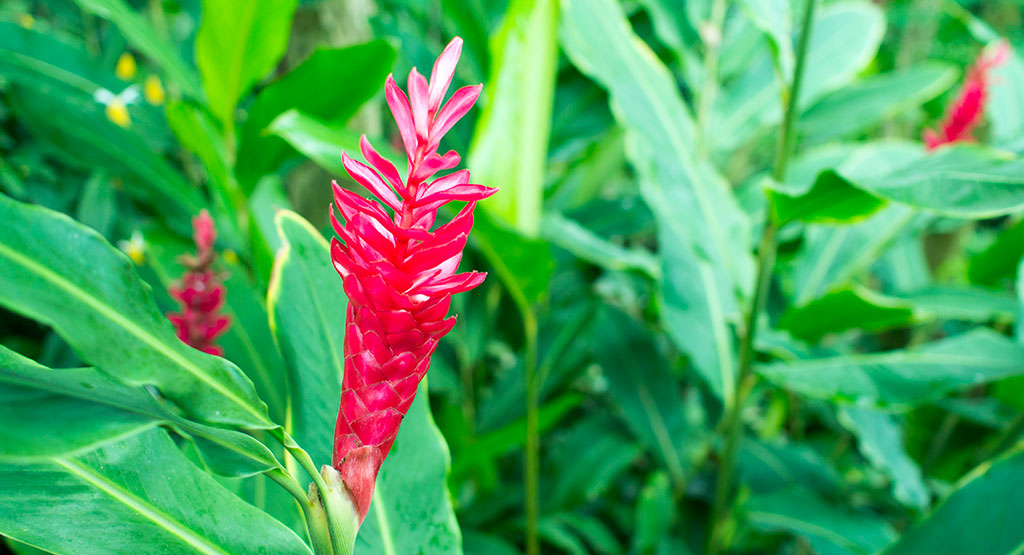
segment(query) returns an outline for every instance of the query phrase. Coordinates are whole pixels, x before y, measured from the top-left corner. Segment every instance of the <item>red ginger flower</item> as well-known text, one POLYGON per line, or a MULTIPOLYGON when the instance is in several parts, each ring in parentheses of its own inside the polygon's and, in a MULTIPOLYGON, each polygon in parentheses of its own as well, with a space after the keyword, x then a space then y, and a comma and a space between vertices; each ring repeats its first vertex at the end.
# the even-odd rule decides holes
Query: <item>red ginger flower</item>
POLYGON ((196 245, 196 256, 185 255, 181 258, 187 269, 182 278, 180 287, 171 286, 168 291, 181 305, 181 313, 168 313, 168 318, 174 326, 178 336, 181 340, 195 348, 210 354, 223 355, 223 350, 214 344, 214 340, 225 332, 231 323, 229 318, 218 313, 225 297, 225 290, 220 277, 210 268, 216 256, 213 247, 216 237, 216 232, 213 221, 208 212, 204 210, 193 219, 194 241, 196 245))
POLYGON ((364 135, 361 139, 360 149, 369 166, 342 154, 345 171, 394 212, 392 217, 379 205, 333 183, 335 206, 346 222, 341 224, 331 209, 331 220, 340 240, 332 239, 331 257, 349 299, 346 323, 345 362, 340 409, 337 421, 332 465, 339 471, 361 520, 368 511, 378 470, 390 450, 440 338, 451 330, 456 318, 446 318, 452 295, 478 286, 486 274, 474 272, 455 274, 473 222, 474 203, 495 193, 495 189, 469 183, 469 170, 460 170, 430 181, 436 172, 456 167, 461 157, 452 150, 440 156, 437 151, 441 138, 474 105, 482 85, 459 88, 444 106, 440 105, 449 88, 463 41, 455 37, 435 62, 429 83, 414 67, 408 77, 408 98, 390 75, 386 81, 386 100, 398 126, 408 158, 408 178, 404 181, 394 165, 376 152, 364 135), (455 218, 431 231, 439 207, 453 200, 468 202, 455 218))
POLYGON ((965 81, 954 102, 949 106, 945 118, 938 131, 926 129, 922 135, 928 149, 933 150, 942 145, 963 141, 975 141, 972 132, 982 120, 989 87, 991 83, 989 72, 1005 60, 1008 53, 1008 46, 1004 42, 989 53, 983 53, 973 65, 968 69, 965 81))

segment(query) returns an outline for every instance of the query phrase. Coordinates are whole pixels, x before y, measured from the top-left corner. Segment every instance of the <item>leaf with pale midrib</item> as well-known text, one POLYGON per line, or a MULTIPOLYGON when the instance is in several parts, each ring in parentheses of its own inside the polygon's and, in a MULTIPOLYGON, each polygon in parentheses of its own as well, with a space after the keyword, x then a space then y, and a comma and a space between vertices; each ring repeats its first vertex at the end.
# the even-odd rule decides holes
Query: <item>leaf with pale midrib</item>
POLYGON ((50 462, 27 465, 0 464, 0 533, 29 544, 59 553, 92 554, 135 552, 151 554, 176 554, 190 552, 225 554, 247 553, 302 554, 311 552, 296 534, 268 515, 243 502, 191 463, 162 429, 152 429, 78 457, 55 458, 50 462))
POLYGON ((131 261, 92 230, 57 212, 13 201, 0 194, 0 305, 50 325, 86 361, 126 384, 135 386, 153 385, 187 413, 206 422, 250 428, 269 428, 274 426, 267 417, 266 407, 256 395, 251 382, 230 361, 197 351, 178 339, 168 319, 158 311, 148 286, 140 280, 131 261))

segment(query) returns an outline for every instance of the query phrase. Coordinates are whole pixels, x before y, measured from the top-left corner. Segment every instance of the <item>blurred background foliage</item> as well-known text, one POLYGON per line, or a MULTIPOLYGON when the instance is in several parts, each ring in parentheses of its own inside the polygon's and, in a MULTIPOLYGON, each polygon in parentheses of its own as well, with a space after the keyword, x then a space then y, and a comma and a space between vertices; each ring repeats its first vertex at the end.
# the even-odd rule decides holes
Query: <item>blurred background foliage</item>
MULTIPOLYGON (((274 228, 277 209, 293 209, 329 237, 330 179, 344 181, 340 151, 356 152, 360 133, 401 151, 382 95, 384 77, 426 70, 451 36, 466 41, 455 85, 485 83, 479 107, 449 134, 447 147, 460 151, 476 182, 503 189, 482 205, 465 265, 492 273, 485 285, 454 300, 459 323, 435 354, 429 381, 431 410, 452 455, 447 482, 466 553, 519 553, 534 529, 544 553, 689 553, 703 547, 722 450, 722 407, 735 401, 736 342, 754 281, 754 246, 766 219, 766 191, 798 199, 814 186, 846 191, 840 180, 874 180, 885 199, 886 173, 923 157, 920 132, 940 120, 965 71, 985 46, 1002 37, 1018 49, 1024 42, 1020 0, 825 1, 818 6, 796 124, 796 151, 784 180, 770 177, 803 5, 782 0, 508 0, 249 0, 5 0, 0 6, 0 191, 13 198, 69 214, 127 252, 166 312, 175 308, 165 289, 182 274, 176 257, 189 249, 189 219, 205 206, 217 219, 233 327, 222 341, 227 357, 248 374, 278 423, 317 386, 288 373, 308 349, 280 336, 290 299, 268 320, 267 289, 275 253, 289 232, 291 244, 316 243, 309 235, 274 228)), ((759 381, 741 415, 747 427, 737 459, 739 494, 725 533, 732 551, 756 553, 1007 553, 1020 548, 1021 535, 997 536, 1020 514, 1024 461, 1014 448, 1024 425, 1024 353, 1011 337, 1021 310, 1017 272, 1024 246, 1023 203, 1016 192, 986 208, 930 185, 925 175, 901 203, 855 197, 852 217, 778 201, 795 216, 780 232, 778 261, 756 347, 759 381)), ((1024 63, 1016 52, 996 71, 979 142, 1005 157, 1024 152, 1024 63)), ((2 310, 0 343, 49 367, 82 366, 73 351, 49 328, 2 310)), ((272 506, 264 479, 224 482, 257 507, 272 506)), ((297 421, 296 435, 315 445, 334 425, 329 405, 320 424, 297 421)), ((341 283, 324 277, 325 299, 341 295, 341 283)), ((296 514, 274 514, 291 526, 296 514)))

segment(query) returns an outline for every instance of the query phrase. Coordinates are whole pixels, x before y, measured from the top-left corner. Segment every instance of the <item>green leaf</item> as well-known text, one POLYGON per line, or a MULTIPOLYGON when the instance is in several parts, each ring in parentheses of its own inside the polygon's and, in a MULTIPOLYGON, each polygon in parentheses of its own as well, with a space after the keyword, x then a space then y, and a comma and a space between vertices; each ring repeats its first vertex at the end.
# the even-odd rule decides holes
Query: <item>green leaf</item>
POLYGON ((505 223, 529 237, 537 237, 540 233, 544 183, 558 50, 556 31, 558 24, 558 0, 513 0, 508 8, 503 22, 491 40, 491 73, 484 91, 486 103, 478 121, 468 160, 475 182, 500 188, 499 193, 481 205, 505 223))
MULTIPOLYGON (((800 107, 809 107, 826 93, 839 89, 854 79, 874 58, 885 31, 885 18, 880 8, 866 2, 838 2, 822 6, 816 15, 811 33, 803 85, 800 96, 800 107)), ((709 127, 715 131, 709 138, 714 140, 714 151, 726 152, 749 139, 758 132, 781 121, 782 113, 781 90, 770 58, 766 53, 717 96, 709 127)))
POLYGON ((955 83, 957 73, 949 64, 925 63, 900 70, 873 76, 860 80, 824 96, 801 116, 798 125, 801 135, 806 136, 813 142, 821 142, 865 131, 918 106, 936 97, 955 83))
POLYGON ((610 270, 637 270, 655 278, 659 277, 661 269, 658 259, 648 251, 638 248, 625 248, 603 238, 579 224, 558 214, 549 213, 544 216, 541 229, 543 238, 584 260, 610 270))
POLYGON ((843 481, 828 459, 808 444, 800 443, 768 442, 747 438, 742 441, 738 459, 738 471, 743 483, 749 486, 752 491, 761 493, 789 489, 796 487, 813 490, 824 495, 833 495, 840 491, 843 481))
POLYGON ((1020 496, 1020 485, 1024 479, 1024 451, 1019 447, 997 461, 983 463, 959 483, 957 488, 923 520, 902 535, 899 541, 885 551, 886 555, 933 553, 968 553, 979 555, 1017 553, 1024 544, 1024 529, 1020 525, 1019 516, 1024 509, 1024 496, 1020 496))
POLYGON ((128 42, 141 53, 148 57, 162 69, 166 76, 186 94, 195 98, 199 97, 198 77, 191 67, 187 66, 181 58, 176 55, 178 49, 168 41, 150 25, 148 21, 122 0, 75 0, 80 7, 87 12, 110 21, 117 27, 128 42))
POLYGON ((253 438, 240 432, 207 426, 180 417, 175 410, 143 388, 125 386, 98 370, 91 368, 52 370, 0 347, 0 393, 12 401, 1 410, 4 418, 13 418, 9 427, 5 426, 5 438, 0 454, 0 459, 17 462, 33 461, 43 457, 71 455, 145 430, 159 424, 173 428, 180 435, 195 442, 206 463, 216 472, 224 476, 247 476, 280 466, 268 448, 253 438))
POLYGON ((887 174, 858 177, 843 174, 852 184, 878 196, 909 205, 915 208, 953 217, 984 219, 1017 211, 1024 206, 1024 159, 1007 159, 1003 154, 978 146, 953 146, 943 148, 928 156, 917 160, 887 174))
POLYGON ((825 554, 868 554, 877 552, 896 537, 896 531, 880 517, 864 512, 857 512, 830 504, 809 491, 797 489, 754 495, 742 508, 751 525, 760 531, 784 531, 803 537, 810 543, 815 552, 825 554))
MULTIPOLYGON (((116 441, 154 427, 160 422, 146 415, 127 412, 117 407, 88 401, 50 391, 43 387, 36 387, 31 378, 36 375, 45 380, 51 374, 61 379, 70 379, 74 374, 50 370, 5 348, 0 345, 0 460, 8 462, 26 462, 34 459, 77 454, 109 442, 116 441)), ((98 390, 96 397, 102 396, 106 392, 98 390)))
POLYGON ((0 533, 37 547, 61 553, 111 553, 132 550, 155 553, 311 553, 296 534, 266 514, 244 503, 191 463, 163 430, 151 430, 79 457, 60 457, 46 463, 27 465, 0 464, 0 533))
POLYGON ((394 48, 382 39, 337 49, 319 48, 294 69, 262 90, 248 109, 248 114, 241 132, 237 167, 241 180, 254 184, 264 174, 272 172, 290 151, 280 138, 265 134, 267 126, 279 115, 291 109, 340 127, 357 112, 360 107, 379 92, 386 77, 391 70, 396 54, 394 48))
POLYGON ((679 93, 674 77, 632 30, 619 4, 608 0, 590 2, 563 0, 562 39, 566 53, 579 69, 610 91, 612 111, 620 125, 627 129, 627 155, 640 176, 642 194, 658 222, 658 238, 663 265, 659 296, 662 300, 662 320, 671 337, 686 354, 714 392, 729 405, 735 377, 733 339, 729 321, 739 321, 737 294, 753 282, 748 221, 726 183, 714 170, 708 161, 694 157, 695 134, 693 120, 679 93))
POLYGON ((1024 61, 1019 52, 1011 48, 1008 53, 1008 59, 991 70, 990 77, 992 85, 989 99, 985 104, 986 118, 991 126, 991 137, 995 145, 1019 144, 1024 135, 1024 109, 1021 105, 1020 98, 1024 97, 1024 61))
MULTIPOLYGON (((550 481, 550 487, 543 487, 544 499, 542 503, 546 507, 568 508, 599 499, 630 467, 643 450, 638 443, 620 430, 620 426, 608 416, 600 415, 577 422, 567 429, 556 430, 558 440, 547 453, 557 479, 550 481)), ((520 430, 521 442, 525 440, 525 427, 520 430)), ((462 456, 456 456, 457 461, 461 462, 462 456)), ((545 434, 543 429, 538 433, 545 434)))
POLYGON ((283 210, 278 212, 275 221, 282 245, 277 254, 268 294, 268 304, 271 327, 287 364, 292 394, 291 414, 292 434, 318 464, 329 464, 333 451, 334 426, 337 416, 344 366, 344 345, 347 298, 343 290, 341 279, 332 265, 328 243, 321 234, 297 214, 283 210))
POLYGON ((286 50, 291 27, 292 16, 297 4, 297 0, 203 0, 201 24, 196 39, 196 60, 211 110, 226 129, 233 129, 236 107, 239 101, 259 79, 263 78, 276 64, 286 50))
POLYGON ((106 237, 110 237, 117 215, 117 195, 107 176, 100 171, 92 175, 86 183, 75 214, 76 219, 91 227, 106 237))
POLYGON ((292 209, 292 204, 279 177, 271 174, 260 181, 249 199, 249 234, 251 242, 251 253, 253 260, 253 271, 259 284, 268 284, 272 269, 273 260, 282 243, 277 233, 275 222, 276 215, 279 211, 292 209))
POLYGON ((268 428, 274 426, 267 418, 266 407, 256 395, 251 382, 229 361, 192 349, 177 338, 169 321, 158 311, 149 288, 140 280, 131 261, 92 230, 56 212, 19 203, 0 195, 0 304, 12 310, 50 325, 74 348, 81 358, 129 385, 152 385, 188 413, 207 422, 251 428, 268 428))
POLYGON ((391 451, 381 467, 369 512, 359 531, 355 553, 392 555, 409 553, 458 555, 462 553, 462 540, 447 484, 450 462, 448 448, 430 413, 427 384, 425 379, 420 385, 417 395, 406 416, 391 451))
POLYGON ((842 407, 839 416, 839 421, 857 437, 859 450, 872 465, 886 473, 891 478, 894 497, 903 504, 923 510, 930 504, 930 493, 924 481, 920 467, 907 453, 904 444, 903 428, 895 416, 865 407, 848 406, 842 407))
MULTIPOLYGON (((872 264, 915 219, 914 211, 905 206, 893 205, 885 208, 863 221, 850 225, 811 225, 807 227, 803 248, 794 261, 795 303, 802 305, 834 288, 848 283, 872 264)), ((899 141, 879 141, 865 144, 850 151, 840 148, 824 156, 820 150, 803 173, 814 176, 831 166, 847 180, 852 182, 861 177, 871 177, 885 174, 924 156, 924 152, 919 144, 899 141)), ((801 165, 799 159, 793 168, 801 165)))
POLYGON ((1018 308, 1018 299, 1011 293, 967 286, 947 286, 935 285, 926 288, 898 295, 919 309, 935 315, 941 320, 959 320, 982 323, 994 321, 1011 321, 1015 318, 1018 308))
POLYGON ((886 205, 886 201, 853 186, 845 179, 833 170, 825 170, 819 174, 810 190, 798 196, 790 195, 784 192, 768 191, 773 200, 772 206, 777 221, 782 224, 797 220, 812 223, 849 223, 859 221, 877 212, 886 205))
POLYGON ((792 29, 792 12, 790 0, 744 0, 742 4, 752 21, 765 35, 771 43, 776 65, 782 75, 789 76, 793 75, 794 59, 792 29))
POLYGON ((910 325, 921 317, 912 304, 902 299, 884 296, 859 286, 851 286, 834 290, 805 305, 790 308, 779 320, 778 327, 787 330, 796 337, 812 343, 818 342, 823 335, 855 329, 867 332, 873 332, 910 325))
POLYGON ((470 237, 470 241, 485 257, 491 267, 516 301, 520 309, 535 305, 546 298, 550 281, 555 269, 555 262, 548 241, 528 237, 495 220, 485 211, 478 211, 474 213, 475 222, 473 232, 470 237))
MULTIPOLYGON (((355 159, 361 159, 359 144, 359 134, 337 126, 328 126, 324 122, 295 110, 289 110, 273 120, 268 128, 269 132, 281 137, 297 150, 325 170, 339 176, 347 175, 341 162, 342 149, 355 159)), ((375 146, 382 155, 392 160, 398 160, 405 156, 391 156, 389 152, 382 150, 379 146, 375 146)))
POLYGON ((1000 285, 1015 278, 1018 263, 1024 256, 1024 219, 1020 219, 1001 232, 992 244, 969 260, 968 276, 973 284, 993 286, 1000 285))
POLYGON ((661 540, 669 534, 675 526, 677 506, 673 498, 672 485, 667 474, 663 472, 657 472, 649 476, 639 494, 636 505, 635 521, 638 525, 632 536, 632 552, 637 553, 653 553, 661 540))
POLYGON ((1024 350, 1012 341, 987 329, 978 329, 962 335, 926 344, 919 348, 881 353, 844 355, 827 358, 801 360, 759 366, 758 372, 777 386, 814 398, 829 400, 848 400, 869 401, 898 408, 940 398, 946 393, 1024 373, 1024 350))
POLYGON ((676 379, 669 371, 667 363, 659 354, 649 335, 625 315, 609 313, 597 319, 592 334, 595 356, 609 382, 609 393, 634 435, 663 461, 675 483, 681 484, 693 470, 692 465, 705 446, 694 425, 696 419, 687 411, 676 379))

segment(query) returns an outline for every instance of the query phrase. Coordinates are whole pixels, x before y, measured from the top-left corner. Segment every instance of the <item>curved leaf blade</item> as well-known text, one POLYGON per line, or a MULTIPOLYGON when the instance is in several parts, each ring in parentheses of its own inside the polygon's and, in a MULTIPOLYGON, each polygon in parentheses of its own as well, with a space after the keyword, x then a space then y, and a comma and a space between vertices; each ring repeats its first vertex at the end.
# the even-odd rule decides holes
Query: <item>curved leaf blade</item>
POLYGON ((149 288, 139 278, 130 260, 94 231, 57 212, 16 202, 0 194, 0 305, 50 325, 87 361, 130 386, 152 385, 190 414, 206 422, 252 428, 274 427, 267 417, 267 407, 256 395, 251 381, 232 364, 224 359, 199 352, 178 340, 167 318, 158 311, 149 288))

